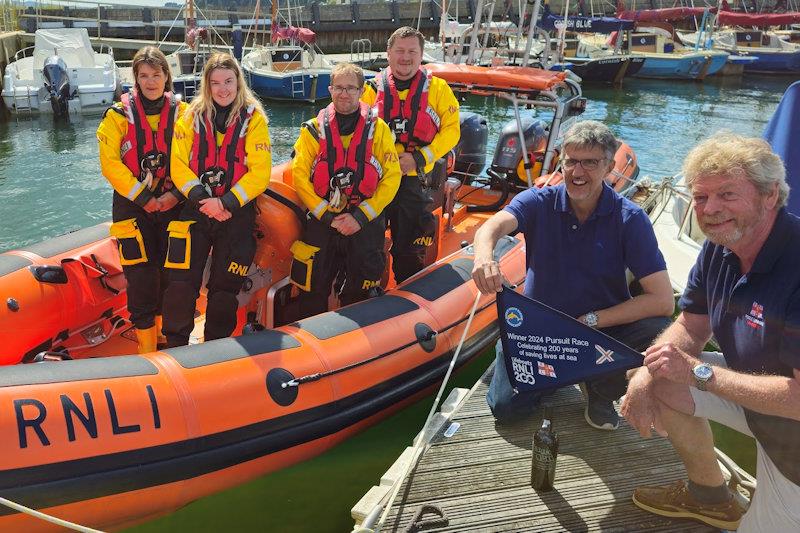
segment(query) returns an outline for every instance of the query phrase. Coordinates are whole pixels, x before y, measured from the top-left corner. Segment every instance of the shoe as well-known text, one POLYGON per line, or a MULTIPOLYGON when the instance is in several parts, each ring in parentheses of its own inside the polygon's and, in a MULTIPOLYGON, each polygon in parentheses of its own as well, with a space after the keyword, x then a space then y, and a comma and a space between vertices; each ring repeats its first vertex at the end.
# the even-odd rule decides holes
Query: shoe
POLYGON ((138 353, 141 354, 153 352, 157 349, 157 335, 156 326, 145 329, 135 329, 138 345, 138 353))
POLYGON ((611 431, 616 430, 619 426, 620 417, 614 407, 613 401, 607 400, 593 392, 590 387, 586 387, 581 383, 581 389, 586 397, 586 405, 584 411, 584 415, 585 419, 590 426, 596 429, 611 431))
POLYGON ((668 485, 657 487, 640 487, 634 490, 632 498, 635 505, 644 510, 662 516, 676 518, 686 518, 701 522, 710 526, 726 530, 736 530, 744 513, 732 495, 728 502, 716 504, 698 503, 689 492, 687 482, 680 480, 668 485))

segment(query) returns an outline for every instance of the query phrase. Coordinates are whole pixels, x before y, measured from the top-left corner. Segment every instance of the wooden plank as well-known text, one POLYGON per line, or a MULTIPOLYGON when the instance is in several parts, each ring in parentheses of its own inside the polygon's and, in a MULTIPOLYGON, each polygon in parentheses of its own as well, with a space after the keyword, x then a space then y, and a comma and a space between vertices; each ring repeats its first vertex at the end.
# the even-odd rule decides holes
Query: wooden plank
MULTIPOLYGON (((554 407, 554 426, 559 435, 560 444, 554 492, 537 493, 530 485, 532 435, 541 424, 541 411, 513 424, 496 423, 485 402, 485 395, 491 374, 491 368, 452 418, 462 425, 453 437, 446 438, 440 433, 415 469, 402 486, 383 531, 405 531, 417 517, 422 505, 434 505, 444 513, 446 526, 435 528, 425 527, 424 531, 502 531, 715 531, 692 521, 667 519, 640 510, 630 501, 634 488, 641 485, 660 485, 686 477, 683 465, 667 440, 659 437, 644 440, 623 421, 619 429, 612 432, 596 430, 587 425, 583 417, 584 401, 578 387, 569 387, 559 390, 548 400, 554 407)), ((422 519, 433 518, 433 514, 426 514, 422 519)))

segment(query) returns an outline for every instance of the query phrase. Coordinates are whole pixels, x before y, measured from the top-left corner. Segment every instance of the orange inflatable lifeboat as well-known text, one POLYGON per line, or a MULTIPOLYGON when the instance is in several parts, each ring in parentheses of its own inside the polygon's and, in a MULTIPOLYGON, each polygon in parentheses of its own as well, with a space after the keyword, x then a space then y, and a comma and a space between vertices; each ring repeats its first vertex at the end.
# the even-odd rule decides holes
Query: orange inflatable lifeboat
MULTIPOLYGON (((104 529, 117 529, 170 512, 194 500, 313 456, 423 395, 441 381, 460 338, 477 291, 471 279, 472 248, 465 245, 489 214, 471 213, 451 200, 456 188, 448 188, 451 210, 437 209, 441 229, 436 244, 437 260, 422 272, 382 296, 307 319, 285 323, 291 307, 291 287, 285 282, 289 267, 288 245, 299 235, 298 201, 280 166, 274 169, 270 190, 260 198, 258 267, 241 302, 239 332, 246 319, 261 321, 266 330, 138 356, 125 305, 125 285, 107 223, 0 256, 0 286, 5 299, 0 310, 1 359, 0 384, 0 496, 66 520, 104 529), (39 356, 59 360, 28 364, 39 356)), ((459 366, 488 347, 498 335, 494 297, 482 297, 458 362, 459 366)), ((508 236, 499 243, 495 253, 511 282, 522 282, 526 270, 522 240, 508 236)), ((0 506, 0 528, 4 531, 44 531, 54 526, 0 506)))

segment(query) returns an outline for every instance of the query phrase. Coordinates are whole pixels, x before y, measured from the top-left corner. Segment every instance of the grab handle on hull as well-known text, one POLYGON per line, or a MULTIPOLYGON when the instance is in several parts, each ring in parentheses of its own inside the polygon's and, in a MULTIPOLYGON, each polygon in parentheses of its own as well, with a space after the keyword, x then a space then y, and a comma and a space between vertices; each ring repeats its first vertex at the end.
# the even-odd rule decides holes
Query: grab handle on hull
POLYGON ((28 267, 36 280, 43 283, 62 284, 68 284, 68 277, 63 267, 59 265, 36 265, 28 267))

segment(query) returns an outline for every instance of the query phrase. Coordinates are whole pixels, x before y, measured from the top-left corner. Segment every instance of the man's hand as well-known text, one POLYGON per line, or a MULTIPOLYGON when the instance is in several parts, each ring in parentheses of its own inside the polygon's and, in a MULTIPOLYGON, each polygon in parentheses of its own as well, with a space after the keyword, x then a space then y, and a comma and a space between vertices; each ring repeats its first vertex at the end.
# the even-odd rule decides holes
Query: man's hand
POLYGON ((691 356, 671 343, 663 343, 652 346, 645 351, 644 364, 653 378, 660 379, 664 379, 676 383, 692 386, 696 384, 693 372, 693 368, 702 362, 691 356))
POLYGON ((173 193, 168 192, 161 195, 158 199, 161 207, 160 208, 161 211, 168 211, 177 205, 178 199, 173 193))
POLYGON ((402 174, 407 176, 411 172, 417 170, 416 162, 413 157, 411 153, 407 152, 403 152, 399 154, 399 162, 402 174))
POLYGON ((336 216, 331 223, 332 228, 337 230, 341 234, 345 236, 351 235, 359 231, 361 227, 357 220, 349 213, 344 213, 336 216))
POLYGON ((222 222, 231 218, 231 214, 223 205, 219 198, 208 198, 200 200, 200 212, 209 217, 222 222))
POLYGON ((152 197, 142 208, 148 213, 152 213, 157 212, 161 210, 161 205, 159 199, 152 197))
POLYGON ((645 438, 650 438, 652 428, 660 435, 666 437, 667 435, 661 423, 657 401, 653 394, 653 380, 646 368, 641 367, 635 371, 629 382, 627 390, 621 404, 621 413, 629 423, 633 427, 645 438))
POLYGON ((498 262, 491 259, 480 259, 476 258, 474 264, 472 273, 472 277, 476 285, 481 292, 486 295, 493 294, 502 290, 504 278, 500 269, 498 262))

